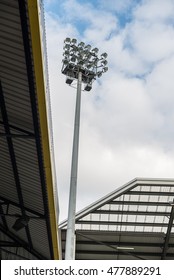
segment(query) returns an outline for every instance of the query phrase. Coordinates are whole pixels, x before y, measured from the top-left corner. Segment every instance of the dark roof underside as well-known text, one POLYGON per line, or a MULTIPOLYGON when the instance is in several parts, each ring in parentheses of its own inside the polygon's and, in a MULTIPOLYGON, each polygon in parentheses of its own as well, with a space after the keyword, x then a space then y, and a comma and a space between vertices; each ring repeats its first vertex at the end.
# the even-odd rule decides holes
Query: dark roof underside
POLYGON ((36 85, 32 53, 31 38, 27 6, 26 1, 8 0, 0 0, 0 38, 1 42, 0 47, 0 251, 1 259, 53 259, 54 257, 50 224, 48 200, 43 159, 42 143, 42 139, 40 131, 40 122, 38 110, 38 103, 36 91, 36 85), (25 219, 30 218, 29 222, 25 227, 18 231, 13 228, 14 223, 20 217, 25 219))

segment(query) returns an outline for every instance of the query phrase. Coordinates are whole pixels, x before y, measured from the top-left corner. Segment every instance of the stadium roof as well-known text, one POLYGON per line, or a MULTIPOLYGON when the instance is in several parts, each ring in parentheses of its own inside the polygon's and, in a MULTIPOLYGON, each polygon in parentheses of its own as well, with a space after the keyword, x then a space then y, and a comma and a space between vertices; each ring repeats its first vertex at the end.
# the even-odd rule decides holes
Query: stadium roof
MULTIPOLYGON (((174 228, 173 224, 174 214, 174 180, 166 179, 136 179, 123 186, 80 212, 76 216, 76 259, 120 259, 125 260, 132 259, 132 260, 139 259, 147 260, 158 259, 174 259, 174 228)), ((62 248, 64 257, 66 234, 66 230, 67 220, 60 225, 62 232, 62 248)))
POLYGON ((56 183, 54 175, 54 169, 53 148, 51 134, 52 132, 51 127, 49 107, 49 96, 46 61, 46 55, 44 47, 45 39, 44 20, 42 6, 42 1, 32 0, 25 1, 17 0, 0 0, 0 58, 0 253, 1 259, 59 259, 57 228, 57 215, 58 207, 56 199, 56 183))

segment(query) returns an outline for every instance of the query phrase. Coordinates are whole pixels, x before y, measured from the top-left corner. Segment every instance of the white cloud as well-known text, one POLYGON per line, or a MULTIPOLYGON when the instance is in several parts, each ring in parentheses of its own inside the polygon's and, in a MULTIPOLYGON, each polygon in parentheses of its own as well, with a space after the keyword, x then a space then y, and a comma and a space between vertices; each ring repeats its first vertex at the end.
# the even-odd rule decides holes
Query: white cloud
POLYGON ((149 22, 150 23, 154 23, 173 20, 174 8, 174 4, 173 0, 143 0, 142 3, 143 4, 137 5, 137 8, 135 9, 134 16, 141 21, 143 21, 144 20, 149 22))
MULTIPOLYGON (((78 185, 78 197, 77 204, 78 210, 117 187, 136 177, 173 177, 174 155, 173 141, 174 137, 174 131, 173 127, 174 119, 173 107, 174 101, 174 85, 173 81, 174 63, 174 30, 171 20, 171 12, 173 8, 173 1, 168 0, 164 1, 143 1, 132 8, 131 21, 119 30, 118 20, 111 9, 106 8, 99 13, 98 7, 75 0, 68 0, 63 2, 65 15, 63 18, 53 12, 47 12, 46 17, 50 85, 52 103, 54 139, 61 215, 61 219, 66 217, 67 213, 73 130, 73 123, 76 91, 65 84, 65 78, 61 73, 61 67, 63 42, 66 37, 75 37, 100 48, 101 52, 108 51, 109 71, 101 77, 100 81, 95 82, 91 93, 83 92, 82 97, 78 185), (84 30, 80 31, 79 21, 81 22, 84 30)), ((120 11, 126 9, 123 4, 129 5, 130 1, 117 1, 120 5, 120 11)), ((114 5, 114 1, 109 2, 114 5)))

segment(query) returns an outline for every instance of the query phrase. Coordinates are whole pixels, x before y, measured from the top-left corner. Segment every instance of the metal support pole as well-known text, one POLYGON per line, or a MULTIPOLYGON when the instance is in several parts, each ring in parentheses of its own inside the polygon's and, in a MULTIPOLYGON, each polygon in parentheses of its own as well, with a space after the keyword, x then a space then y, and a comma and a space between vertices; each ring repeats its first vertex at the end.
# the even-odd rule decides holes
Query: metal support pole
POLYGON ((70 188, 69 201, 68 218, 67 229, 66 238, 65 259, 67 260, 71 260, 75 259, 75 222, 76 202, 77 178, 78 162, 78 156, 79 138, 80 118, 81 93, 82 75, 82 74, 79 70, 78 77, 77 87, 76 104, 75 116, 74 129, 73 148, 72 155, 71 171, 70 188))

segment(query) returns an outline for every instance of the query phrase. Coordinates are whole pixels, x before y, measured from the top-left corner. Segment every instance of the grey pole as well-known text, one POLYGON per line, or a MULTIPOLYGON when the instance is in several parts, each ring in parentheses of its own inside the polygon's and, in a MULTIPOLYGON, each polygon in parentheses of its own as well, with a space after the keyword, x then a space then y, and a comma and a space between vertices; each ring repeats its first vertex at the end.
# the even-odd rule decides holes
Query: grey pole
POLYGON ((77 87, 76 104, 75 114, 74 129, 73 147, 72 156, 71 171, 70 188, 69 201, 68 218, 67 229, 66 238, 65 259, 67 260, 71 260, 75 259, 75 222, 76 202, 77 178, 78 164, 78 155, 79 139, 80 119, 81 94, 82 74, 79 70, 78 77, 77 87))

